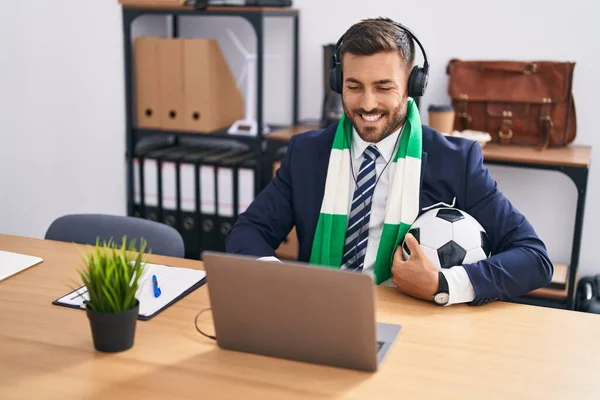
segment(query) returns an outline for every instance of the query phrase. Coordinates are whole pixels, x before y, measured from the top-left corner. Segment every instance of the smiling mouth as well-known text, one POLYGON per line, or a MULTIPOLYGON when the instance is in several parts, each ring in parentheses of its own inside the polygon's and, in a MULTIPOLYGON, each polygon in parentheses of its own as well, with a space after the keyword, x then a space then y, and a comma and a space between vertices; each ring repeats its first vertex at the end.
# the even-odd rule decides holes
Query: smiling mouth
POLYGON ((366 122, 371 123, 378 122, 383 116, 383 114, 358 114, 360 115, 362 120, 366 122))

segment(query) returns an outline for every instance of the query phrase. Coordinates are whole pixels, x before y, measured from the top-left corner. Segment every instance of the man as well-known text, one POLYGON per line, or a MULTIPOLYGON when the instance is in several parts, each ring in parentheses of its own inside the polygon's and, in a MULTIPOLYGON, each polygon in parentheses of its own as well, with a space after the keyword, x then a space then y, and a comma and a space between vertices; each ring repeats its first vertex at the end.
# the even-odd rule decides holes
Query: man
POLYGON ((455 137, 447 137, 421 124, 417 108, 411 96, 420 96, 426 85, 426 79, 413 73, 414 52, 413 35, 389 19, 378 18, 361 21, 350 28, 338 43, 342 70, 333 70, 331 80, 339 83, 345 114, 339 124, 298 135, 291 139, 287 152, 275 177, 237 221, 227 239, 227 252, 273 259, 274 251, 295 225, 299 243, 299 261, 370 274, 377 283, 393 284, 405 294, 441 305, 464 303, 479 305, 499 299, 510 299, 550 284, 553 268, 543 244, 526 218, 517 211, 498 189, 483 162, 479 143, 455 137), (439 271, 422 252, 415 238, 405 233, 423 209, 438 203, 452 204, 476 218, 487 232, 492 246, 492 256, 476 263, 461 265, 439 271), (403 260, 399 246, 405 238, 411 254, 409 260, 403 260))

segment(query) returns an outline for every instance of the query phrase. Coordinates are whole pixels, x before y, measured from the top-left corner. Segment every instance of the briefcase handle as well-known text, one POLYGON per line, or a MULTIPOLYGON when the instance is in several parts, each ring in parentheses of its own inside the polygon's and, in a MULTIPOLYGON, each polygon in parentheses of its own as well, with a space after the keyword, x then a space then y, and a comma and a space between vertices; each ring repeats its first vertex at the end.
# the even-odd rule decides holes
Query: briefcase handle
POLYGON ((480 67, 482 70, 524 74, 525 75, 530 75, 536 73, 538 69, 538 64, 531 62, 524 63, 516 62, 488 62, 486 63, 482 63, 480 67))

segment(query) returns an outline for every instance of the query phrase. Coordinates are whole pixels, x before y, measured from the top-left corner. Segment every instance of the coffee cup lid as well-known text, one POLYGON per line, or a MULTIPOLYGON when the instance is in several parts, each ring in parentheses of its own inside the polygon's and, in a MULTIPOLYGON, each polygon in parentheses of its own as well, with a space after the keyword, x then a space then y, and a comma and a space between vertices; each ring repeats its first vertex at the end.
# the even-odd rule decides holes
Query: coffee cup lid
POLYGON ((433 105, 433 104, 429 106, 428 111, 438 112, 443 111, 453 111, 453 107, 450 105, 433 105))

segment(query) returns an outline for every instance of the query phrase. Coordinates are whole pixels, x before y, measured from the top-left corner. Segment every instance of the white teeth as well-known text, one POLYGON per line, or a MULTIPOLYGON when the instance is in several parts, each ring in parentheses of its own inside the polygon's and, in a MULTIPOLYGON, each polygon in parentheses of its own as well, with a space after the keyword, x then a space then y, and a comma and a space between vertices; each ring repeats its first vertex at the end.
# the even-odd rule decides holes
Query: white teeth
POLYGON ((363 119, 369 122, 374 122, 381 118, 382 115, 380 114, 376 115, 361 115, 363 119))

